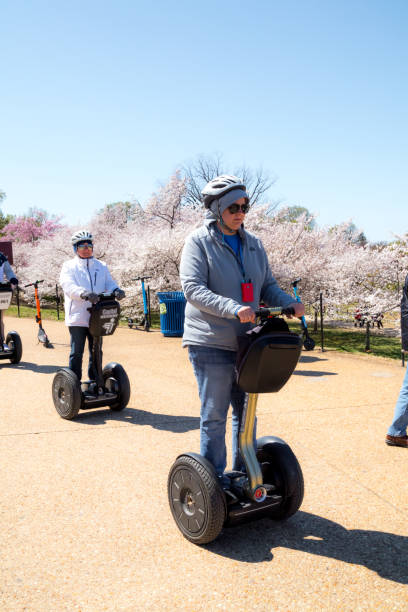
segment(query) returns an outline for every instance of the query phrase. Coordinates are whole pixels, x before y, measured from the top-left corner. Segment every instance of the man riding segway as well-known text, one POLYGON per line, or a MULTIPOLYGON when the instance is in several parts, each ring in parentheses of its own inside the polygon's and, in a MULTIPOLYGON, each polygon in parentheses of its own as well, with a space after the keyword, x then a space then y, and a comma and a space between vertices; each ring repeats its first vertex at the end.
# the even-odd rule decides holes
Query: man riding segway
POLYGON ((10 331, 5 338, 4 332, 3 311, 9 307, 12 295, 12 288, 18 289, 18 281, 15 275, 6 255, 0 252, 0 359, 8 359, 15 364, 20 362, 22 355, 22 344, 19 334, 15 331, 10 331))
POLYGON ((112 278, 106 264, 93 257, 93 236, 88 230, 80 230, 71 237, 75 257, 63 264, 59 281, 64 291, 65 321, 69 329, 71 340, 71 348, 69 360, 69 368, 64 368, 58 372, 54 380, 53 390, 54 404, 61 417, 70 419, 76 416, 79 408, 84 409, 107 405, 116 410, 124 409, 130 394, 130 386, 126 373, 119 364, 111 363, 102 370, 102 336, 112 334, 116 328, 119 318, 119 304, 115 301, 125 298, 125 293, 112 278), (86 339, 89 347, 88 381, 83 381, 81 390, 82 366, 83 355, 86 339), (103 322, 103 318, 110 319, 103 322))

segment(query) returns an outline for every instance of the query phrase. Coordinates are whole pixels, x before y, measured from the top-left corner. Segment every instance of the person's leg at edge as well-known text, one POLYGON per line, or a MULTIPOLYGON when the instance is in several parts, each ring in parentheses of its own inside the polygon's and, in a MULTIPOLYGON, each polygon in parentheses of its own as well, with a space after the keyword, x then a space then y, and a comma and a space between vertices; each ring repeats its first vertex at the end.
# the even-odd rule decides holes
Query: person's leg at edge
POLYGON ((69 359, 69 367, 77 376, 79 380, 81 380, 82 374, 82 365, 83 355, 86 337, 87 337, 88 329, 87 327, 73 326, 69 326, 69 330, 71 338, 71 347, 69 359))
POLYGON ((408 368, 406 368, 405 374, 395 408, 393 421, 388 430, 388 435, 392 436, 401 437, 407 435, 408 417, 408 368))
POLYGON ((201 402, 200 425, 200 453, 212 463, 218 476, 222 478, 226 465, 226 451, 225 436, 227 415, 231 399, 231 389, 234 378, 235 352, 201 346, 189 346, 189 355, 197 382, 201 402))

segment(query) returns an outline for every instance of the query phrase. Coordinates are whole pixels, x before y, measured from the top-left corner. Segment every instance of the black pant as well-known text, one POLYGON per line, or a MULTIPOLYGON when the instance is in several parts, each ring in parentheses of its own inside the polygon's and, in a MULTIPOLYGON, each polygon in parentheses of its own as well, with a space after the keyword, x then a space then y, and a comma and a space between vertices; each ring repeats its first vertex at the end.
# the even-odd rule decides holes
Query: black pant
POLYGON ((82 377, 82 362, 86 338, 88 338, 89 355, 88 376, 90 380, 95 380, 96 374, 94 370, 94 365, 92 355, 93 338, 89 331, 88 327, 69 326, 69 330, 71 338, 71 348, 69 360, 69 368, 74 371, 80 381, 82 377))

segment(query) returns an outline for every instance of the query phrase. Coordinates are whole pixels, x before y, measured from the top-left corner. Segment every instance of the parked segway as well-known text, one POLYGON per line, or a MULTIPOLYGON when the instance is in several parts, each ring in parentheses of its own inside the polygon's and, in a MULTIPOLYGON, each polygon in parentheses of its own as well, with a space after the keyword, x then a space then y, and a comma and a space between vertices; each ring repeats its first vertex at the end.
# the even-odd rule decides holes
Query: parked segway
POLYGON ((131 330, 133 327, 138 330, 138 326, 143 328, 144 330, 148 332, 151 326, 150 307, 150 289, 148 285, 146 291, 145 285, 145 281, 151 278, 150 276, 142 276, 130 280, 135 281, 141 280, 142 287, 143 309, 143 319, 139 323, 133 318, 128 318, 128 326, 131 330))
POLYGON ((63 418, 70 420, 78 415, 79 410, 87 410, 107 406, 114 411, 121 411, 126 407, 130 398, 130 383, 124 368, 116 362, 111 362, 102 368, 102 337, 112 335, 119 322, 120 306, 112 293, 99 294, 99 302, 89 308, 90 313, 89 331, 93 337, 92 356, 95 373, 95 379, 81 382, 73 371, 67 367, 61 368, 56 374, 53 381, 52 390, 54 405, 59 415, 63 418))
POLYGON ((253 436, 258 393, 278 392, 291 376, 301 354, 302 338, 291 332, 280 314, 294 314, 294 309, 262 308, 256 311, 258 325, 247 333, 238 354, 236 369, 237 383, 247 394, 239 432, 239 449, 246 468, 243 472, 234 471, 226 473, 231 483, 227 490, 223 489, 211 463, 199 454, 190 452, 178 456, 170 471, 168 478, 168 498, 173 517, 182 534, 193 543, 202 544, 210 542, 218 536, 224 526, 230 526, 260 518, 268 517, 277 520, 288 518, 298 510, 303 500, 304 486, 301 468, 291 449, 282 439, 272 436, 266 436, 258 439, 254 448, 253 436))
POLYGON ((12 296, 12 285, 7 281, 6 283, 0 283, 0 360, 9 359, 11 363, 15 364, 19 363, 22 357, 22 343, 19 334, 15 331, 8 332, 6 337, 4 340, 3 331, 4 326, 3 323, 3 311, 9 308, 12 296))
MULTIPOLYGON (((308 351, 315 349, 315 342, 313 338, 309 334, 305 317, 303 315, 301 318, 301 324, 304 336, 303 344, 304 348, 308 351)), ((293 291, 297 302, 301 302, 300 296, 298 294, 297 290, 297 286, 301 279, 299 278, 292 282, 293 291)))
POLYGON ((45 331, 42 326, 41 312, 38 288, 39 284, 44 282, 44 280, 38 280, 32 283, 25 285, 25 288, 32 286, 34 286, 35 299, 36 305, 36 321, 39 325, 38 334, 38 338, 39 342, 43 344, 47 348, 53 348, 51 343, 45 331))

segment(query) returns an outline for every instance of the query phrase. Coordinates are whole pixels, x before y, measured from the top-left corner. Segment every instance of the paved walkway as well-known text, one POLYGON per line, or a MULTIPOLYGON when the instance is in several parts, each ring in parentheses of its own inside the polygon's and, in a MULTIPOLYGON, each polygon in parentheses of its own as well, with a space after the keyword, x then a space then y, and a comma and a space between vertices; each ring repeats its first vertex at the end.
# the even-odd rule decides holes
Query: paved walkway
POLYGON ((166 489, 168 469, 179 452, 198 449, 199 406, 194 378, 180 339, 165 338, 158 332, 147 333, 122 328, 105 341, 104 361, 115 359, 124 365, 133 386, 129 407, 120 414, 102 410, 81 413, 76 421, 63 421, 52 406, 51 385, 56 368, 67 363, 68 334, 63 323, 45 321, 45 328, 55 348, 49 349, 37 344, 34 320, 6 318, 6 331, 14 328, 23 336, 23 358, 18 367, 0 362, 1 415, 0 424, 1 465, 0 546, 1 551, 0 610, 11 611, 190 610, 286 610, 408 610, 408 517, 407 450, 387 447, 383 441, 403 376, 401 364, 369 356, 352 356, 330 352, 304 353, 295 374, 279 394, 259 397, 258 435, 277 434, 291 445, 303 468, 306 491, 302 509, 284 525, 265 520, 223 531, 218 540, 202 548, 192 545, 180 535, 169 512, 166 489))

